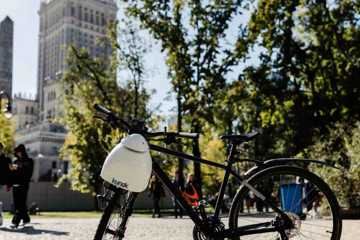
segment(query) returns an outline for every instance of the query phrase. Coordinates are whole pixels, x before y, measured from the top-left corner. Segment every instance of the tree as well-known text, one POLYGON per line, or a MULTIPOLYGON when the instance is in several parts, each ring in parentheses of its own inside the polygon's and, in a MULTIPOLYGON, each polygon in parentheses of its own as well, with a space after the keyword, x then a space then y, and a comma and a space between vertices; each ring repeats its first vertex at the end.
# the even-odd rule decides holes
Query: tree
MULTIPOLYGON (((360 29, 358 24, 359 4, 355 1, 328 1, 324 0, 304 1, 276 0, 272 1, 260 0, 250 18, 248 40, 252 47, 261 49, 259 64, 248 66, 238 80, 244 83, 247 95, 246 100, 242 105, 244 109, 253 109, 257 118, 240 118, 245 126, 259 124, 263 129, 262 139, 257 149, 257 156, 264 159, 284 155, 293 156, 299 153, 306 157, 322 159, 333 159, 345 168, 343 172, 327 168, 315 168, 337 192, 340 199, 347 206, 354 207, 352 192, 358 180, 358 160, 355 147, 359 117, 360 83, 357 77, 360 71, 359 58, 360 51, 359 42, 360 29)), ((243 116, 235 107, 235 117, 243 116)), ((239 96, 245 92, 238 92, 234 95, 239 96)))
MULTIPOLYGON (((197 0, 187 1, 166 1, 145 0, 141 1, 126 1, 127 14, 138 18, 144 28, 148 29, 155 39, 159 40, 167 56, 166 62, 169 68, 169 74, 174 90, 177 94, 178 109, 179 115, 178 125, 181 130, 182 116, 185 115, 185 121, 189 123, 191 132, 202 132, 202 125, 207 122, 214 124, 214 108, 218 95, 218 90, 226 87, 226 75, 236 67, 240 58, 245 55, 247 48, 244 39, 245 31, 242 24, 237 21, 236 16, 241 15, 241 10, 248 1, 201 1, 197 0), (238 34, 234 39, 230 39, 230 24, 237 24, 231 29, 238 34)), ((195 177, 200 181, 200 166, 196 163, 194 167, 195 177)))
POLYGON ((356 19, 356 14, 359 10, 359 6, 353 1, 284 1, 280 0, 270 1, 263 0, 257 2, 257 8, 252 14, 249 24, 248 42, 262 49, 260 56, 260 65, 247 67, 240 79, 247 83, 247 88, 250 92, 248 102, 253 102, 259 111, 259 116, 255 121, 264 128, 264 135, 259 152, 265 158, 280 155, 295 155, 303 149, 313 144, 313 139, 328 133, 328 128, 340 121, 347 121, 352 125, 359 117, 359 105, 355 103, 360 100, 358 92, 360 86, 356 76, 360 69, 358 59, 359 52, 358 41, 359 30, 356 19))
MULTIPOLYGON (((358 14, 360 9, 356 1, 297 0, 221 1, 179 1, 132 0, 123 2, 128 15, 136 17, 155 39, 159 40, 166 55, 166 59, 173 88, 177 95, 179 117, 178 128, 198 132, 213 131, 212 136, 225 132, 229 133, 248 131, 255 127, 263 128, 262 139, 255 142, 255 157, 262 159, 279 156, 294 156, 315 143, 318 138, 329 136, 329 132, 339 123, 348 123, 352 128, 359 119, 360 83, 357 79, 360 71, 360 55, 358 14), (246 10, 251 15, 248 22, 238 20, 246 10), (260 58, 254 63, 254 56, 250 53, 252 49, 256 49, 260 58), (242 61, 246 62, 243 69, 238 66, 242 61), (249 8, 250 3, 254 3, 254 8, 249 8), (211 127, 203 129, 209 123, 211 127), (235 33, 235 37, 228 37, 235 33)), ((194 171, 199 175, 199 165, 194 165, 194 171)))
MULTIPOLYGON (((200 142, 201 149, 203 154, 202 154, 204 158, 221 164, 223 163, 225 158, 226 158, 225 149, 224 143, 216 136, 215 137, 212 130, 208 125, 204 127, 204 133, 201 137, 200 142)), ((202 166, 203 188, 206 193, 212 196, 215 196, 219 189, 224 176, 224 171, 208 165, 202 166)))
MULTIPOLYGON (((126 71, 130 73, 130 77, 127 82, 129 83, 127 87, 129 90, 133 89, 133 94, 128 95, 132 98, 131 100, 133 107, 133 111, 132 116, 136 119, 141 116, 144 116, 145 109, 141 108, 147 105, 140 101, 147 100, 142 98, 142 96, 147 96, 146 92, 144 88, 144 79, 145 75, 144 68, 144 55, 148 52, 151 47, 140 35, 140 30, 136 23, 134 19, 123 19, 118 29, 119 35, 118 33, 119 39, 117 43, 113 44, 119 52, 119 63, 121 68, 126 71)), ((112 39, 116 39, 117 32, 115 32, 112 39)), ((117 24, 111 28, 116 29, 118 24, 117 24)))
MULTIPOLYGON (((110 124, 95 120, 95 111, 93 106, 96 102, 104 105, 116 113, 118 116, 126 119, 134 116, 134 107, 128 107, 136 104, 137 110, 137 116, 142 119, 149 120, 149 116, 146 105, 150 95, 144 90, 138 92, 137 100, 134 102, 134 93, 133 88, 128 88, 129 84, 122 86, 117 83, 117 73, 119 66, 119 56, 116 50, 118 46, 117 36, 118 30, 115 23, 111 26, 110 36, 113 52, 111 59, 98 58, 94 58, 85 50, 72 47, 69 53, 68 60, 68 71, 64 77, 65 107, 64 122, 68 129, 69 133, 62 151, 62 156, 71 158, 72 168, 71 175, 73 188, 77 190, 89 192, 98 192, 102 182, 99 177, 100 171, 107 154, 112 147, 119 141, 123 134, 122 129, 113 129, 108 125, 110 124)), ((136 71, 143 72, 142 66, 134 66, 129 62, 130 72, 137 74, 136 71)), ((109 44, 108 41, 103 44, 109 44)))
POLYGON ((13 151, 14 141, 14 134, 12 125, 10 120, 5 117, 3 113, 0 113, 0 142, 4 145, 6 153, 10 153, 13 151))

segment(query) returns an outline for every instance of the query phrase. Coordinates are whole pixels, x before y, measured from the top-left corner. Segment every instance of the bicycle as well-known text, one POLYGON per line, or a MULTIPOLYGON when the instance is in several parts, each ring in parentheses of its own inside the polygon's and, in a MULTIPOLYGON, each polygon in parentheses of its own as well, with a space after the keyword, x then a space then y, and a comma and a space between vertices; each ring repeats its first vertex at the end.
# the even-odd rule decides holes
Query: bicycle
MULTIPOLYGON (((224 164, 214 162, 152 144, 149 145, 150 150, 208 165, 226 171, 218 193, 214 213, 210 215, 205 211, 206 203, 202 202, 196 207, 190 206, 179 190, 175 187, 156 161, 152 158, 152 170, 158 177, 195 224, 193 231, 194 240, 223 239, 254 239, 260 235, 265 239, 324 239, 339 240, 341 236, 342 223, 338 201, 329 186, 318 176, 303 168, 289 163, 305 161, 299 159, 275 159, 263 162, 245 159, 257 164, 242 177, 231 168, 235 163, 244 160, 236 157, 237 152, 236 147, 255 138, 259 134, 254 132, 249 134, 237 135, 226 135, 221 138, 229 142, 229 149, 227 158, 224 164), (224 198, 225 191, 230 175, 234 176, 241 184, 232 202, 230 209, 227 229, 221 217, 221 208, 224 198), (252 208, 245 209, 244 204, 251 195, 258 211, 252 208), (265 210, 260 208, 260 204, 265 210)), ((130 192, 107 183, 108 191, 100 197, 107 203, 95 235, 94 240, 109 239, 124 239, 127 221, 132 213, 133 206, 138 193, 130 192)), ((108 122, 114 127, 121 127, 130 134, 141 134, 148 142, 163 136, 162 141, 169 143, 182 138, 195 138, 198 134, 190 133, 162 132, 149 133, 142 122, 136 121, 129 123, 122 119, 117 117, 109 110, 99 105, 95 105, 98 117, 108 122)), ((306 161, 327 165, 323 161, 311 160, 306 161)))

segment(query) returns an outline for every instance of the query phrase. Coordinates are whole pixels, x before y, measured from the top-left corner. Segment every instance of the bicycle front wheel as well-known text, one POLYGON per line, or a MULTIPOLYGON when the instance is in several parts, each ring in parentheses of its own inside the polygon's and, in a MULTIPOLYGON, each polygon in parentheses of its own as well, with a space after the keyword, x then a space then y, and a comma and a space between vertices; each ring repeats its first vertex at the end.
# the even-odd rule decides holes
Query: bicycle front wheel
POLYGON ((117 190, 111 194, 111 196, 107 203, 95 234, 94 240, 120 240, 124 238, 126 227, 127 221, 131 214, 133 205, 136 198, 136 194, 129 192, 125 194, 123 190, 117 190))
MULTIPOLYGON (((264 170, 251 177, 246 181, 256 190, 251 191, 248 186, 242 185, 233 201, 229 217, 229 223, 230 229, 237 229, 247 225, 254 225, 254 232, 261 232, 261 239, 294 239, 339 240, 341 235, 342 224, 339 205, 335 196, 327 184, 320 178, 316 175, 302 168, 290 166, 276 166, 264 170), (279 215, 265 203, 270 200, 275 206, 283 211, 288 216, 292 223, 292 228, 279 231, 266 232, 266 228, 275 228, 279 226, 279 215), (262 193, 260 195, 254 191, 262 193), (261 200, 265 197, 265 201, 261 200)), ((245 235, 235 239, 247 240, 254 239, 258 239, 260 235, 245 235)))

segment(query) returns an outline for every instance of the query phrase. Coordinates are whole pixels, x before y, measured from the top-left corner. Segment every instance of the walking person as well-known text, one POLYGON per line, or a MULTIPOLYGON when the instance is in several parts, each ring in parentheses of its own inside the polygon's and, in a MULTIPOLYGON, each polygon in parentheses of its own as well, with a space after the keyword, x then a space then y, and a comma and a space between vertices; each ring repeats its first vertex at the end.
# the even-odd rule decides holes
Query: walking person
MULTIPOLYGON (((174 186, 181 192, 183 192, 185 188, 184 180, 184 176, 181 176, 180 172, 178 170, 175 172, 175 176, 173 182, 174 186)), ((177 199, 173 199, 174 203, 174 210, 175 218, 179 218, 178 217, 182 218, 183 216, 183 210, 180 205, 176 200, 177 199)))
POLYGON ((34 164, 32 159, 28 157, 25 146, 21 144, 15 148, 14 152, 16 159, 14 163, 11 168, 13 172, 14 177, 13 194, 15 213, 12 220, 12 227, 16 229, 22 220, 24 225, 30 222, 30 217, 28 213, 27 202, 27 198, 29 189, 29 185, 33 172, 34 164))
POLYGON ((160 208, 160 202, 161 198, 165 196, 165 193, 161 183, 157 177, 156 175, 153 175, 150 180, 149 187, 150 193, 152 197, 153 201, 153 213, 152 217, 155 218, 156 214, 157 215, 159 219, 161 217, 160 208))

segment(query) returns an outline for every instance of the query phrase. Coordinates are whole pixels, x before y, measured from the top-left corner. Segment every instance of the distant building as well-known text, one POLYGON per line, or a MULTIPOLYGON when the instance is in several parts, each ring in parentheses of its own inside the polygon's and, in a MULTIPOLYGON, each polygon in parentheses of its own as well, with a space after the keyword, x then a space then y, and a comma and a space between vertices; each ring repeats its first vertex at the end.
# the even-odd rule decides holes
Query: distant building
POLYGON ((38 122, 38 115, 39 117, 38 110, 38 103, 36 100, 36 98, 28 95, 20 94, 15 94, 13 100, 13 120, 15 124, 15 129, 20 130, 27 129, 37 124, 38 122))
POLYGON ((0 22, 0 91, 4 91, 11 96, 12 94, 12 82, 13 60, 13 42, 14 28, 14 24, 12 20, 7 16, 4 20, 0 22))
POLYGON ((53 181, 57 180, 60 175, 68 173, 69 169, 69 161, 59 160, 59 152, 64 142, 66 135, 66 131, 63 125, 46 122, 27 128, 21 129, 16 132, 17 137, 16 138, 17 143, 21 143, 25 145, 30 155, 35 161, 35 163, 33 179, 35 182, 40 181, 53 181))
POLYGON ((37 181, 56 179, 60 175, 68 172, 71 167, 68 161, 59 160, 59 151, 64 143, 66 135, 66 128, 57 122, 59 118, 63 115, 63 96, 64 90, 62 86, 61 80, 63 73, 67 71, 66 58, 68 50, 71 44, 77 48, 84 48, 88 50, 93 57, 106 57, 111 55, 111 51, 110 44, 98 44, 100 40, 106 38, 106 31, 107 23, 116 19, 118 9, 114 0, 42 0, 39 12, 40 22, 38 64, 38 82, 37 97, 35 101, 33 99, 18 97, 14 100, 15 110, 16 111, 15 118, 17 130, 15 140, 17 144, 21 143, 25 144, 30 154, 35 159, 35 169, 34 180, 37 181), (30 112, 33 107, 35 115, 30 112))

